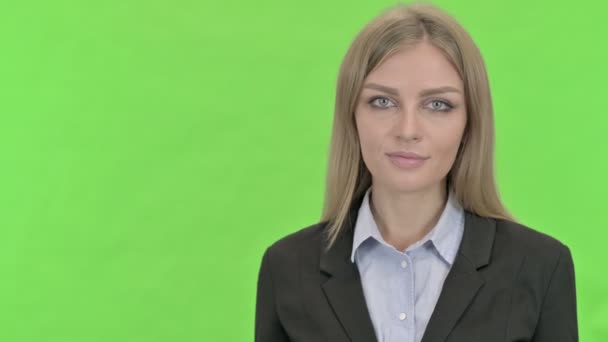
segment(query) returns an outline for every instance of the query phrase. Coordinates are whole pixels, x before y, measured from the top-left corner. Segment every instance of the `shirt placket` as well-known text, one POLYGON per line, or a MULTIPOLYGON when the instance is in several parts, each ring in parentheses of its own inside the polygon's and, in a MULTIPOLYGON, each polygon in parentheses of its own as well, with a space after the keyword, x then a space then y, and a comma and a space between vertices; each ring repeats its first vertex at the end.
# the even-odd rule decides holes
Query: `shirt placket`
POLYGON ((391 329, 388 342, 415 342, 415 325, 414 318, 415 292, 413 259, 411 258, 409 253, 400 253, 395 260, 394 270, 397 275, 397 281, 398 305, 391 314, 391 329))

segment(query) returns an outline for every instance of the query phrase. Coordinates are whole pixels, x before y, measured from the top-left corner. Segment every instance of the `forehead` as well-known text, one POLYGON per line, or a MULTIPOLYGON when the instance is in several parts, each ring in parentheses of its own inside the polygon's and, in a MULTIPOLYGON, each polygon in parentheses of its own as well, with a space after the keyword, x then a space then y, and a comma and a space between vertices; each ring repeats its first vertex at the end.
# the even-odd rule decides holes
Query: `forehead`
POLYGON ((396 88, 403 92, 414 91, 424 88, 447 86, 451 86, 462 90, 463 84, 458 72, 446 57, 441 50, 428 43, 424 42, 419 44, 400 50, 388 57, 367 76, 366 82, 373 82, 396 88))

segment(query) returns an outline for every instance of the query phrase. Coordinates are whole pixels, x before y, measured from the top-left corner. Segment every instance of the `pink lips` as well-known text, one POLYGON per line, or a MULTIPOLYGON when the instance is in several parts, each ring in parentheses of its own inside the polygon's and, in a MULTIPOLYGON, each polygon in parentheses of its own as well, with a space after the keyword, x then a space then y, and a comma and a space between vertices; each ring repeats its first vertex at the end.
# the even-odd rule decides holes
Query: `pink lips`
POLYGON ((420 167, 428 158, 412 152, 393 152, 387 154, 391 162, 398 167, 408 169, 420 167))
POLYGON ((392 152, 387 154, 390 156, 397 156, 405 158, 425 159, 427 159, 428 158, 412 152, 403 152, 399 151, 397 152, 392 152))

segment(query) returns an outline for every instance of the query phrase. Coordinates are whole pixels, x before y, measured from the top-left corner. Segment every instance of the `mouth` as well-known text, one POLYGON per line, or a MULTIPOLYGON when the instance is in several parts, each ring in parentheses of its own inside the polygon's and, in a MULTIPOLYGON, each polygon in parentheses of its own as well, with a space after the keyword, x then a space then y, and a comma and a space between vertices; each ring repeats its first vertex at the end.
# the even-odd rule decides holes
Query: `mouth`
POLYGON ((397 157, 411 159, 420 159, 422 160, 430 158, 413 152, 404 152, 398 151, 396 152, 386 153, 390 157, 397 157))
POLYGON ((397 154, 388 154, 388 158, 389 158, 392 164, 402 169, 412 169, 417 168, 423 165, 429 158, 418 155, 412 156, 407 156, 405 157, 401 155, 397 154))

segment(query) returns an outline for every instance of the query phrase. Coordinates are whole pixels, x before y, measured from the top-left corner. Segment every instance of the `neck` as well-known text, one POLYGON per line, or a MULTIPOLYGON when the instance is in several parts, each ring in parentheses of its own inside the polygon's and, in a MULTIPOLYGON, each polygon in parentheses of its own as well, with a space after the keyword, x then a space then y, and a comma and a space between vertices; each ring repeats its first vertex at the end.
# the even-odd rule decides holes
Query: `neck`
POLYGON ((397 192, 380 184, 374 184, 372 190, 370 198, 370 207, 379 230, 384 240, 398 250, 403 251, 412 244, 423 238, 437 223, 445 207, 448 196, 448 192, 444 181, 437 185, 426 189, 414 192, 397 192))

